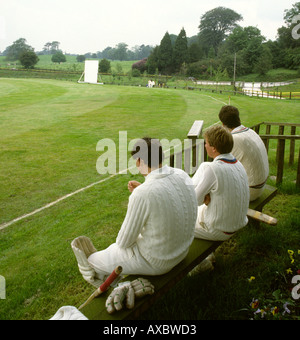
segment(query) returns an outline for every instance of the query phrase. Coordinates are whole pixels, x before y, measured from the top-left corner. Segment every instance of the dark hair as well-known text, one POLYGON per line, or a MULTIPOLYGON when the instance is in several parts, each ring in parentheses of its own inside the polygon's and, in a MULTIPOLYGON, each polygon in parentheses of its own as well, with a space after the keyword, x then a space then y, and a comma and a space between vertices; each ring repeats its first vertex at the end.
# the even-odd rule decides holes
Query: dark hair
POLYGON ((164 157, 162 147, 158 139, 156 139, 148 137, 144 137, 144 138, 138 140, 135 144, 132 151, 131 152, 132 157, 135 159, 142 159, 146 165, 150 168, 157 168, 162 164, 164 157))
POLYGON ((235 128, 241 125, 241 123, 239 115, 239 111, 236 107, 229 105, 227 105, 222 107, 219 113, 219 118, 222 123, 229 128, 235 128))
POLYGON ((211 146, 215 147, 217 151, 221 154, 231 153, 233 146, 233 139, 232 135, 230 131, 224 127, 220 125, 213 125, 205 130, 204 133, 204 137, 208 142, 211 146))

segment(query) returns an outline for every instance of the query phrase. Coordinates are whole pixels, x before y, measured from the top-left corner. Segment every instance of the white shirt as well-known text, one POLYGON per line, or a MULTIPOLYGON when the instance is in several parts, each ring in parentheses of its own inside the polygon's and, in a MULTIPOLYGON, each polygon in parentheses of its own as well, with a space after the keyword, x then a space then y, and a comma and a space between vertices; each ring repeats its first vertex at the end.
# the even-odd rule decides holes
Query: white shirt
POLYGON ((249 186, 256 186, 262 184, 266 181, 269 174, 269 166, 268 157, 265 145, 259 135, 253 130, 242 125, 231 131, 234 141, 234 145, 231 153, 242 163, 246 171, 248 178, 249 186))
POLYGON ((249 192, 247 175, 244 168, 240 162, 236 160, 232 154, 223 154, 216 157, 213 162, 206 162, 202 163, 193 178, 197 200, 199 206, 203 205, 205 195, 210 194, 211 198, 211 202, 207 206, 204 212, 204 222, 210 230, 215 229, 225 232, 234 232, 243 227, 247 224, 247 212, 249 204, 249 192))
POLYGON ((166 166, 159 169, 152 171, 146 178, 143 184, 135 188, 130 197, 126 216, 119 232, 116 242, 120 248, 132 247, 136 243, 140 252, 145 259, 154 266, 161 268, 171 268, 180 262, 186 255, 194 237, 194 231, 197 215, 197 202, 194 187, 191 179, 183 170, 171 168, 166 166))

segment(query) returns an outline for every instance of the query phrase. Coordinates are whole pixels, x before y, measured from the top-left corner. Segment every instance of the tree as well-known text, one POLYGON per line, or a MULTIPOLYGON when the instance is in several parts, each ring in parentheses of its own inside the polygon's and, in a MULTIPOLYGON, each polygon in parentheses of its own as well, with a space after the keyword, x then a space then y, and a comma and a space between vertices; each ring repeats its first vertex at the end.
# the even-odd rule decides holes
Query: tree
POLYGON ((120 43, 116 46, 115 50, 114 57, 115 60, 119 60, 122 61, 127 60, 127 51, 128 45, 125 43, 120 43))
POLYGON ((147 69, 147 58, 143 58, 143 59, 137 62, 132 65, 132 69, 137 69, 142 73, 144 73, 147 69))
POLYGON ((139 46, 137 45, 133 47, 132 54, 132 60, 141 60, 148 57, 152 51, 153 49, 154 48, 148 45, 141 45, 139 46))
POLYGON ((300 47, 300 39, 295 38, 294 35, 299 35, 299 23, 298 23, 300 19, 300 2, 298 2, 293 5, 292 9, 288 10, 286 8, 285 13, 284 19, 287 26, 282 26, 282 27, 278 29, 278 41, 281 47, 286 48, 295 48, 300 47))
POLYGON ((268 40, 265 45, 268 46, 269 49, 272 55, 272 64, 274 69, 279 68, 284 68, 285 66, 286 52, 284 49, 280 48, 278 41, 274 41, 268 40))
POLYGON ((270 50, 267 46, 263 46, 262 48, 262 52, 257 61, 254 67, 254 71, 258 73, 260 74, 258 75, 266 75, 267 72, 271 69, 272 69, 272 54, 270 50))
POLYGON ((50 54, 50 48, 52 45, 52 43, 51 42, 47 42, 44 46, 43 50, 45 54, 50 54))
POLYGON ((37 55, 32 51, 26 51, 24 52, 23 52, 19 59, 22 65, 23 66, 27 69, 32 68, 38 63, 39 59, 37 55))
POLYGON ((86 60, 84 59, 86 59, 84 55, 78 55, 76 58, 77 62, 82 62, 86 60))
POLYGON ((179 71, 183 63, 188 63, 189 59, 188 48, 187 37, 184 29, 183 27, 176 39, 174 49, 173 55, 173 59, 174 71, 177 72, 179 71))
POLYGON ((252 72, 255 64, 257 63, 263 51, 262 44, 265 39, 265 37, 261 35, 261 31, 256 27, 250 26, 242 28, 244 27, 237 26, 227 38, 225 42, 219 49, 218 59, 221 66, 227 69, 229 75, 233 77, 233 73, 234 57, 236 53, 236 75, 243 75, 252 72))
POLYGON ((158 70, 165 74, 171 74, 173 70, 173 50, 171 41, 170 36, 168 32, 166 32, 162 40, 161 41, 158 52, 158 70))
POLYGON ((30 46, 26 44, 26 39, 22 38, 21 38, 17 40, 12 44, 13 45, 7 47, 4 53, 5 56, 6 54, 6 59, 12 61, 19 60, 21 55, 25 52, 30 51, 34 51, 34 49, 30 46))
POLYGON ((60 50, 59 49, 60 42, 56 41, 53 41, 51 44, 51 52, 54 53, 60 50))
POLYGON ((216 55, 219 46, 230 32, 237 26, 237 22, 243 19, 241 15, 232 10, 228 8, 218 7, 205 13, 201 18, 199 29, 200 30, 199 35, 200 42, 204 45, 207 52, 211 46, 215 49, 216 55))
POLYGON ((45 44, 43 50, 45 55, 46 54, 54 54, 58 52, 59 51, 59 47, 60 43, 61 42, 55 41, 51 42, 48 42, 45 44))
POLYGON ((64 62, 66 62, 66 59, 65 54, 64 56, 62 52, 58 52, 52 56, 51 61, 55 63, 55 62, 59 63, 64 62))
MULTIPOLYGON (((281 50, 281 66, 292 69, 300 69, 300 59, 299 55, 300 47, 300 40, 299 36, 300 30, 299 26, 300 14, 300 2, 296 2, 291 9, 283 11, 285 12, 284 18, 286 25, 279 28, 277 32, 278 32, 278 37, 276 43, 279 45, 275 46, 281 50)), ((278 60, 279 56, 275 59, 278 60)))
POLYGON ((287 10, 286 8, 285 12, 284 10, 285 14, 284 18, 287 25, 290 25, 294 23, 293 21, 294 17, 300 14, 300 2, 298 2, 292 5, 294 6, 291 9, 287 10))
POLYGON ((147 65, 146 63, 147 69, 148 74, 155 74, 157 69, 158 69, 159 61, 159 46, 156 46, 152 51, 147 60, 147 65))
POLYGON ((230 34, 226 40, 225 44, 226 48, 229 52, 234 53, 246 48, 249 40, 248 32, 247 32, 246 28, 240 27, 242 26, 237 26, 237 27, 233 29, 232 33, 230 34))
POLYGON ((110 61, 106 60, 108 59, 105 59, 105 58, 100 61, 98 69, 99 69, 99 72, 104 73, 108 73, 110 71, 111 67, 110 61))
POLYGON ((203 56, 203 50, 198 43, 193 43, 189 46, 188 50, 189 54, 189 59, 190 63, 193 63, 199 61, 203 56))

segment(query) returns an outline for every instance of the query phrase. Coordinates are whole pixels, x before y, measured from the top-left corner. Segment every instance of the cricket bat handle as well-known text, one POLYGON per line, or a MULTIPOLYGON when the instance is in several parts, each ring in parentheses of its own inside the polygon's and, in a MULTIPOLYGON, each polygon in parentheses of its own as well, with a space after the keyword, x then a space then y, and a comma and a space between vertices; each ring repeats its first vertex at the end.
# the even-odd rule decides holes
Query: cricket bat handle
POLYGON ((277 225, 277 219, 270 216, 262 213, 260 212, 249 208, 247 214, 247 216, 259 221, 263 222, 270 225, 277 225))
POLYGON ((106 291, 117 277, 121 274, 122 270, 123 270, 121 266, 119 266, 115 268, 115 269, 105 281, 101 286, 97 289, 98 293, 96 296, 97 296, 106 291))
POLYGON ((114 270, 101 286, 95 290, 93 294, 78 308, 79 310, 86 306, 89 303, 96 297, 98 296, 107 290, 113 282, 121 273, 123 269, 121 266, 119 266, 114 269, 114 270))

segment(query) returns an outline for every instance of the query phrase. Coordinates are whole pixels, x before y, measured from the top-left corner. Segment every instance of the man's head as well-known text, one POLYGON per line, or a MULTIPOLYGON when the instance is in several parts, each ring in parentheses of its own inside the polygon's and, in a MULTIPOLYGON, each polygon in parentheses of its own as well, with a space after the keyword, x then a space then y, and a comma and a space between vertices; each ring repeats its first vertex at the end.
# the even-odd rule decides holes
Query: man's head
POLYGON ((223 125, 229 128, 229 129, 233 129, 241 125, 241 123, 239 115, 239 111, 236 107, 229 105, 227 105, 222 107, 219 113, 219 118, 223 125))
POLYGON ((205 130, 204 133, 204 137, 206 142, 205 146, 208 154, 211 158, 214 158, 220 154, 224 154, 229 153, 232 151, 233 145, 233 139, 232 135, 229 130, 224 127, 220 125, 213 125, 205 130))
POLYGON ((161 167, 164 158, 163 151, 162 147, 158 139, 148 137, 144 137, 136 142, 131 152, 132 157, 136 160, 137 166, 142 174, 146 174, 156 169, 161 167), (147 173, 144 172, 147 171, 147 173))

